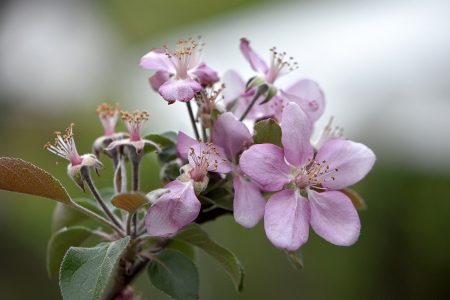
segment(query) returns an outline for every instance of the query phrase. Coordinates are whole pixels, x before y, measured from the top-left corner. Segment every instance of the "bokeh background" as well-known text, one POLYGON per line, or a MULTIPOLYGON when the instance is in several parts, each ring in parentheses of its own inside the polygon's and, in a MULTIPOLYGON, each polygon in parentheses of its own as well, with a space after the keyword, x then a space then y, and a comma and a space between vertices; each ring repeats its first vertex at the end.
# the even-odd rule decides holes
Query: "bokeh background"
MULTIPOLYGON (((88 151, 94 138, 102 133, 95 112, 96 106, 103 101, 120 102, 123 108, 130 110, 139 108, 149 111, 151 116, 146 132, 191 130, 183 105, 168 105, 147 86, 149 72, 138 67, 139 58, 150 49, 186 37, 201 34, 207 43, 205 62, 222 73, 231 68, 248 77, 253 73, 238 50, 239 37, 247 37, 262 56, 269 57, 268 49, 274 45, 298 59, 301 68, 279 81, 283 85, 301 78, 311 78, 319 82, 326 94, 327 108, 319 127, 333 114, 337 123, 343 126, 347 137, 367 144, 376 152, 378 160, 372 173, 354 188, 366 198, 368 209, 361 212, 362 234, 357 244, 349 248, 341 248, 327 243, 313 234, 303 250, 305 268, 303 272, 294 271, 282 254, 267 241, 261 224, 252 230, 242 229, 228 215, 204 226, 214 238, 237 254, 246 268, 246 285, 243 293, 237 294, 227 276, 213 260, 200 253, 198 260, 200 271, 202 299, 450 299, 450 1, 246 1, 122 0, 101 1, 12 0, 0 2, 0 155, 20 157, 46 169, 59 178, 74 196, 83 195, 66 176, 64 163, 41 148, 55 130, 61 130, 74 121, 78 146, 81 152, 88 151)), ((0 191, 0 291, 2 299, 60 299, 57 282, 47 279, 45 267, 46 244, 50 234, 50 221, 54 203, 43 199, 0 191)), ((145 159, 143 189, 158 187, 158 165, 152 156, 145 159)), ((144 274, 135 285, 144 291, 144 299, 168 299, 147 282, 144 274)), ((107 186, 111 171, 108 164, 98 185, 107 186)))

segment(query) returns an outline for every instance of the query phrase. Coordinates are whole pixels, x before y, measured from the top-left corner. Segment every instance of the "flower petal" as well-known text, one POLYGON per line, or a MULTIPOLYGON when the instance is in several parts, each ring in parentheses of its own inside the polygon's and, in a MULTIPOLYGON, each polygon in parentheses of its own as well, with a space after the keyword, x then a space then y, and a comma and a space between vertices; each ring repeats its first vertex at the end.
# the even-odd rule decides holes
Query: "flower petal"
POLYGON ((241 38, 240 43, 240 49, 242 53, 251 66, 254 71, 259 72, 266 74, 268 71, 268 67, 264 60, 257 54, 256 54, 250 46, 250 42, 249 40, 245 38, 241 38))
POLYGON ((266 203, 260 191, 256 185, 250 181, 241 176, 236 176, 233 181, 234 191, 235 189, 235 195, 233 205, 233 210, 234 218, 236 222, 245 227, 250 228, 255 226, 263 216, 266 203))
POLYGON ((188 160, 188 154, 190 149, 193 145, 198 143, 197 139, 192 138, 183 132, 180 131, 178 134, 176 147, 177 155, 181 158, 185 160, 188 160))
POLYGON ((373 151, 363 144, 341 139, 333 139, 325 143, 319 150, 316 156, 315 160, 319 162, 325 161, 325 165, 329 166, 330 171, 321 176, 323 186, 333 190, 338 190, 352 185, 364 178, 374 165, 376 157, 373 151))
POLYGON ((175 69, 170 59, 167 55, 165 50, 163 49, 154 49, 142 57, 139 64, 141 68, 161 71, 165 71, 169 73, 174 74, 176 73, 175 69))
POLYGON ((310 208, 307 199, 301 196, 298 192, 291 189, 287 189, 273 195, 268 201, 266 205, 264 217, 264 225, 266 234, 268 238, 276 247, 289 250, 290 251, 294 251, 301 247, 308 240, 309 230, 310 208))
POLYGON ((323 113, 325 108, 325 100, 324 93, 316 82, 308 79, 304 79, 297 82, 286 90, 284 94, 288 99, 290 101, 297 103, 306 113, 313 123, 318 120, 323 113))
POLYGON ((193 151, 194 155, 188 154, 188 159, 191 166, 194 167, 196 166, 196 161, 194 161, 194 156, 197 161, 204 159, 208 162, 208 166, 207 170, 211 172, 223 173, 227 173, 231 171, 231 167, 230 162, 226 159, 226 155, 224 151, 221 147, 211 143, 206 144, 201 142, 198 142, 190 147, 189 151, 193 151))
POLYGON ((168 81, 170 77, 170 75, 168 72, 164 71, 157 71, 154 75, 149 78, 149 82, 153 90, 158 91, 161 85, 168 81))
POLYGON ((175 180, 166 185, 165 188, 170 190, 170 192, 163 195, 150 207, 145 218, 145 223, 148 234, 152 236, 167 237, 175 235, 180 229, 193 222, 198 215, 200 211, 201 204, 195 195, 192 182, 182 182, 175 180))
POLYGON ((170 102, 177 101, 187 102, 191 100, 195 95, 195 93, 199 92, 202 88, 200 84, 196 81, 191 79, 187 79, 183 80, 170 80, 161 85, 158 91, 165 100, 170 102))
POLYGON ((244 145, 250 145, 252 142, 252 137, 247 127, 240 121, 230 112, 227 112, 221 115, 220 115, 215 124, 214 128, 212 132, 212 141, 217 145, 223 148, 225 152, 226 156, 230 161, 234 160, 235 156, 244 149, 244 145))
POLYGON ((311 160, 313 156, 313 149, 310 143, 310 139, 312 131, 312 125, 310 120, 302 109, 296 103, 288 103, 283 111, 281 124, 282 134, 282 143, 284 147, 285 155, 288 162, 296 166, 305 166, 309 160, 311 160))
POLYGON ((224 101, 227 106, 243 94, 245 93, 245 83, 241 76, 236 72, 232 70, 229 70, 223 75, 222 80, 225 86, 225 87, 222 92, 223 98, 224 96, 224 101))
POLYGON ((330 243, 341 246, 348 246, 354 244, 358 238, 360 233, 360 220, 356 210, 351 201, 346 195, 337 191, 318 193, 312 190, 308 192, 308 197, 310 201, 311 213, 311 225, 315 232, 330 243))
POLYGON ((244 151, 240 159, 240 169, 265 191, 278 191, 283 188, 285 184, 289 183, 291 179, 289 166, 285 163, 284 158, 283 149, 273 144, 258 144, 250 147, 248 150, 244 151))
POLYGON ((205 64, 201 63, 195 68, 190 72, 198 79, 198 80, 202 85, 207 86, 213 85, 215 83, 219 81, 219 77, 216 71, 211 68, 205 64))

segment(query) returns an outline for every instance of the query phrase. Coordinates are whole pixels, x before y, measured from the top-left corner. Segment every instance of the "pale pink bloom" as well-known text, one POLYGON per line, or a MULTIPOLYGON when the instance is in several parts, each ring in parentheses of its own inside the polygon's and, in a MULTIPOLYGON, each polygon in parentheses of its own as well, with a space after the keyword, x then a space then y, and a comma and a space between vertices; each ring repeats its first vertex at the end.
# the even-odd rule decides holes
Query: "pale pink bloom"
POLYGON ((219 80, 217 73, 205 64, 200 62, 204 44, 193 39, 178 41, 176 50, 172 51, 165 47, 152 50, 142 57, 140 61, 140 67, 147 69, 156 70, 156 72, 149 80, 151 86, 160 93, 162 97, 170 103, 177 101, 185 102, 189 101, 205 86, 211 85, 219 80))
POLYGON ((176 180, 169 183, 164 187, 169 191, 158 198, 149 209, 145 221, 147 232, 152 236, 170 237, 174 235, 183 228, 194 221, 200 212, 201 204, 196 195, 201 192, 197 188, 197 186, 206 187, 208 180, 208 172, 226 173, 231 171, 229 163, 225 158, 223 150, 211 143, 205 143, 199 142, 180 132, 178 137, 177 148, 177 152, 181 157, 190 163, 184 168, 185 174, 181 176, 176 180))
POLYGON ((67 168, 68 175, 84 190, 84 185, 83 181, 81 177, 81 167, 92 167, 98 173, 103 166, 101 162, 97 159, 95 155, 89 154, 79 155, 76 147, 74 139, 73 128, 74 124, 72 123, 63 133, 56 131, 55 136, 54 143, 52 144, 49 142, 43 147, 52 153, 65 159, 69 161, 69 164, 67 168))
POLYGON ((254 227, 264 215, 265 201, 257 185, 242 173, 238 165, 238 156, 244 149, 252 144, 252 137, 247 127, 241 122, 230 112, 226 112, 217 118, 212 134, 212 141, 223 149, 227 158, 232 164, 233 185, 234 191, 233 212, 236 222, 247 228, 254 227))
POLYGON ((149 140, 142 138, 142 130, 145 123, 148 119, 149 115, 147 112, 143 112, 135 111, 134 113, 122 112, 122 119, 125 123, 130 137, 111 142, 105 151, 110 151, 118 147, 123 146, 127 146, 135 148, 136 154, 141 154, 145 146, 150 146, 155 147, 157 151, 161 150, 159 146, 155 143, 149 140))
POLYGON ((266 204, 264 219, 266 233, 270 241, 277 247, 293 251, 299 248, 307 241, 309 232, 309 224, 316 233, 331 243, 344 246, 353 244, 359 238, 360 224, 358 215, 350 199, 339 190, 354 184, 366 176, 375 162, 375 154, 363 144, 341 139, 330 139, 315 154, 309 140, 312 129, 311 122, 303 110, 296 103, 289 103, 283 111, 281 124, 283 148, 270 144, 264 144, 254 145, 242 154, 240 161, 240 166, 244 173, 261 186, 264 191, 275 192, 266 204))
MULTIPOLYGON (((256 105, 252 109, 247 116, 248 119, 253 121, 266 118, 272 118, 279 121, 283 110, 287 103, 294 102, 298 104, 307 114, 312 121, 316 121, 323 114, 325 107, 325 100, 324 93, 316 82, 308 79, 304 79, 296 82, 286 89, 281 89, 277 87, 278 92, 270 101, 262 105, 258 105, 265 99, 265 95, 261 96, 256 105)), ((272 52, 270 66, 250 47, 250 41, 244 38, 240 41, 240 49, 254 71, 258 72, 263 76, 265 81, 270 85, 274 85, 276 80, 282 76, 298 68, 297 63, 293 62, 293 58, 287 58, 285 53, 278 52, 274 46, 270 51, 272 52)), ((234 112, 238 117, 242 115, 250 103, 255 92, 254 89, 247 89, 244 81, 235 71, 229 71, 222 77, 226 87, 223 93, 229 111, 234 112)))

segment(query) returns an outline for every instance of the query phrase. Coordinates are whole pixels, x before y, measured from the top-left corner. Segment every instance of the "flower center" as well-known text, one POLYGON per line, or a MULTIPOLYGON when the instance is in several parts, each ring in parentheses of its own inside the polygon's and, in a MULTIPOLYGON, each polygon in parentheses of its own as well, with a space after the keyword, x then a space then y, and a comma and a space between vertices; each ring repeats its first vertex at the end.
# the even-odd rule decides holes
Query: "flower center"
POLYGON ((278 52, 276 47, 271 47, 270 52, 272 53, 270 66, 267 75, 266 73, 266 78, 267 82, 273 84, 276 79, 292 71, 298 69, 298 63, 294 61, 293 57, 286 58, 286 52, 278 52))
POLYGON ((119 108, 118 105, 108 105, 107 103, 103 103, 97 107, 96 112, 104 129, 104 136, 110 136, 114 134, 115 134, 115 129, 118 119, 119 112, 119 108))
POLYGON ((166 52, 166 54, 173 65, 176 71, 176 79, 188 79, 188 70, 199 64, 203 48, 205 44, 200 41, 201 37, 199 35, 198 40, 192 38, 184 39, 179 40, 176 45, 176 49, 171 52, 166 45, 163 47, 166 52))
POLYGON ((77 151, 74 139, 73 128, 74 124, 72 123, 65 131, 63 135, 60 131, 55 131, 55 137, 53 145, 49 142, 44 145, 44 149, 46 149, 51 152, 63 158, 68 160, 73 166, 81 164, 83 159, 80 156, 77 151))
POLYGON ((189 151, 189 155, 192 160, 191 164, 192 168, 190 172, 191 178, 195 181, 202 181, 205 176, 206 176, 208 171, 216 171, 219 164, 219 160, 225 161, 221 157, 216 148, 212 143, 205 143, 206 149, 200 149, 200 153, 196 153, 194 147, 191 147, 189 151))
POLYGON ((338 170, 337 168, 331 169, 326 160, 320 162, 313 160, 305 167, 300 168, 298 173, 295 177, 295 182, 296 186, 302 189, 309 187, 321 190, 324 190, 323 183, 329 181, 335 181, 338 170))
POLYGON ((141 134, 143 126, 148 119, 150 115, 146 112, 135 111, 134 113, 130 113, 123 111, 122 114, 122 120, 124 120, 128 130, 130 137, 129 136, 130 141, 140 141, 141 139, 141 134))

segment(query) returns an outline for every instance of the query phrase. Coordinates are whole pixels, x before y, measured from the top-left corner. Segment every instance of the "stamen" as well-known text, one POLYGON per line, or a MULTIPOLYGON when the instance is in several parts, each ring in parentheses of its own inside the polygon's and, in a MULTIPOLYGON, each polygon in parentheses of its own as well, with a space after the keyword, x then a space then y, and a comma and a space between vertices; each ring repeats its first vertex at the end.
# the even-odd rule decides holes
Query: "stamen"
POLYGON ((55 133, 54 143, 52 145, 49 141, 44 145, 44 149, 46 149, 50 152, 70 161, 72 165, 76 165, 81 164, 82 160, 77 151, 76 146, 74 141, 73 128, 74 124, 73 123, 65 130, 64 134, 58 131, 53 132, 55 133))
POLYGON ((114 134, 115 133, 115 129, 118 119, 119 112, 120 108, 118 104, 113 105, 109 105, 106 103, 102 103, 97 107, 96 112, 99 117, 100 120, 104 129, 104 135, 106 136, 110 136, 114 134))
POLYGON ((282 76, 299 68, 298 64, 293 57, 287 57, 287 52, 279 52, 275 46, 269 49, 272 54, 271 57, 271 61, 268 73, 266 75, 266 80, 270 83, 274 83, 276 79, 282 76))
POLYGON ((141 140, 141 133, 143 126, 148 119, 149 117, 149 113, 145 111, 141 112, 140 111, 136 111, 133 113, 129 113, 125 111, 122 111, 121 114, 122 114, 121 118, 125 123, 130 135, 130 141, 137 141, 141 140))

